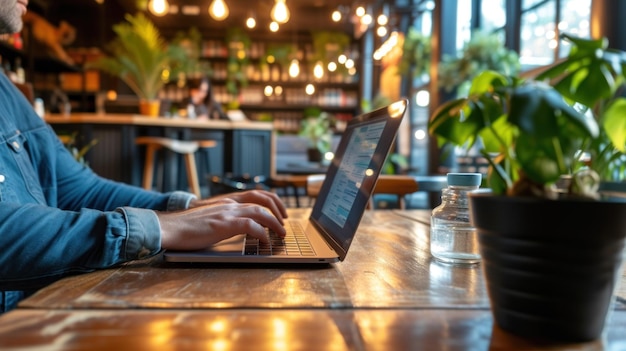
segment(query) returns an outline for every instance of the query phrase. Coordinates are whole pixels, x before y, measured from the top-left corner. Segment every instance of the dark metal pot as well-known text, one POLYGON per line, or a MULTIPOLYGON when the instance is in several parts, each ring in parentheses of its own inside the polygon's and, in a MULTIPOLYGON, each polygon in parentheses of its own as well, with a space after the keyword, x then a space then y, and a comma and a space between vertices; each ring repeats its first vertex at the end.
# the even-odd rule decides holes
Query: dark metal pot
POLYGON ((504 330, 520 336, 558 341, 579 342, 593 340, 600 338, 612 304, 623 261, 626 232, 626 203, 617 201, 555 200, 532 198, 497 196, 486 193, 470 194, 470 218, 477 230, 484 274, 495 322, 504 330))

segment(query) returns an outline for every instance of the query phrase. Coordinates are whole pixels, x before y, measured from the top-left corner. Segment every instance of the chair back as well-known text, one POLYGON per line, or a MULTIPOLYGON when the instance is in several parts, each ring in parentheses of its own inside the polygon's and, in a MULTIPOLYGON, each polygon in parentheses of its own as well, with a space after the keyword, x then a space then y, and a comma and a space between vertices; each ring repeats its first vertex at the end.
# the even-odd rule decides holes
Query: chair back
MULTIPOLYGON (((397 175, 381 174, 379 177, 373 192, 373 194, 391 194, 397 196, 400 209, 405 209, 406 207, 405 196, 418 191, 418 183, 414 176, 406 175, 397 175)), ((312 198, 316 198, 318 195, 325 176, 324 174, 314 174, 307 177, 307 195, 312 198)), ((373 196, 369 199, 368 208, 373 209, 374 205, 373 196)))

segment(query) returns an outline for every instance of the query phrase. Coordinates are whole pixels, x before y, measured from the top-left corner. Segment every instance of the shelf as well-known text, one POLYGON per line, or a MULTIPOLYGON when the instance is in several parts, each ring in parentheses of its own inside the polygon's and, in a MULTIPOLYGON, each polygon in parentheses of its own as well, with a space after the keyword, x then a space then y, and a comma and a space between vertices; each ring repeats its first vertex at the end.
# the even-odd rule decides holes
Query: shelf
MULTIPOLYGON (((264 86, 268 85, 273 86, 281 86, 284 88, 288 88, 292 87, 299 88, 303 88, 306 84, 310 83, 314 85, 319 89, 330 88, 336 88, 353 90, 357 90, 359 87, 358 82, 326 82, 308 81, 310 80, 302 81, 292 81, 270 80, 265 81, 263 80, 247 80, 247 87, 264 86)), ((213 85, 218 86, 226 84, 226 81, 221 79, 212 79, 211 82, 213 85)))
POLYGON ((34 60, 34 70, 39 73, 51 73, 74 72, 82 72, 82 68, 74 65, 70 65, 65 62, 55 58, 49 57, 36 57, 34 60))
POLYGON ((274 103, 264 103, 262 104, 242 104, 238 107, 243 110, 271 111, 301 111, 311 107, 319 107, 321 110, 332 113, 353 113, 357 108, 357 106, 328 106, 312 104, 296 104, 274 103))

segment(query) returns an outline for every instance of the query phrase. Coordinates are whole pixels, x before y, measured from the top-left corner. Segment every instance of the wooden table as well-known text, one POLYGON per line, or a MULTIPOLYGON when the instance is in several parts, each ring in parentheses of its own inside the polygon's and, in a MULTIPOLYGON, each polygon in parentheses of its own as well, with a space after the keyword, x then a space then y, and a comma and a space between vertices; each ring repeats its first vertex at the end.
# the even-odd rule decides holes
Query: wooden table
MULTIPOLYGON (((266 349, 357 350, 499 350, 522 349, 554 350, 566 347, 572 350, 618 350, 626 344, 626 273, 622 277, 622 283, 604 339, 589 343, 568 345, 548 345, 516 337, 494 326, 480 265, 471 267, 446 265, 431 260, 428 246, 429 210, 389 211, 367 211, 345 261, 320 267, 296 266, 291 267, 205 264, 174 264, 163 262, 160 256, 149 260, 132 262, 121 267, 68 278, 48 286, 21 303, 19 308, 0 317, 0 350, 46 348, 80 350, 188 350, 209 349, 232 350, 266 349)), ((307 216, 309 209, 290 209, 291 217, 307 216)))

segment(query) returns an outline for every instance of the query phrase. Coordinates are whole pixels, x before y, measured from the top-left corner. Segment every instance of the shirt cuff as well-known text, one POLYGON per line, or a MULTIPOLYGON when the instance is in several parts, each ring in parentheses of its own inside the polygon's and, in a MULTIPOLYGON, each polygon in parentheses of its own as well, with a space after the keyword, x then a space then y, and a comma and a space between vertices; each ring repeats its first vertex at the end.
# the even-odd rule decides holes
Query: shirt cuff
POLYGON ((189 208, 190 202, 198 198, 193 194, 181 191, 174 191, 169 193, 170 197, 167 203, 167 211, 173 211, 185 209, 189 208))
POLYGON ((129 260, 145 258, 158 253, 161 247, 161 230, 158 218, 156 214, 153 210, 142 209, 130 207, 124 207, 116 209, 125 216, 128 224, 126 244, 124 250, 125 258, 129 260))

